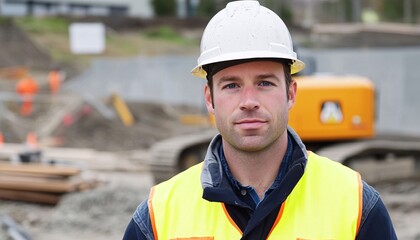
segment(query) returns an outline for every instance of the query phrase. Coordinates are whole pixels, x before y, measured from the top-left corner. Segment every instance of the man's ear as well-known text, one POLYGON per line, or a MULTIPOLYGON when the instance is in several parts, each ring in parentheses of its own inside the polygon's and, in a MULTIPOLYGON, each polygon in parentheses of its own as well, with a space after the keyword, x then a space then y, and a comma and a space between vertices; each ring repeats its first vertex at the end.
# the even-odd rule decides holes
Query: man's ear
POLYGON ((297 82, 294 80, 292 80, 289 86, 288 93, 288 106, 289 110, 293 107, 296 100, 297 88, 297 82))
POLYGON ((205 97, 206 106, 209 113, 214 114, 214 108, 213 104, 211 91, 209 86, 207 85, 205 85, 204 93, 205 97))

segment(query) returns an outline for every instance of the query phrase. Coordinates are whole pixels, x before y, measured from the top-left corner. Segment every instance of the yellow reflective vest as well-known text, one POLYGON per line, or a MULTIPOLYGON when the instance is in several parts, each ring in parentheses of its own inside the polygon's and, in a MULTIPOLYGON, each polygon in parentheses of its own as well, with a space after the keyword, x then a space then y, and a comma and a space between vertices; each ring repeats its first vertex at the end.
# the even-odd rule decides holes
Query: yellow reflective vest
MULTIPOLYGON (((305 172, 286 200, 282 204, 276 220, 267 239, 277 239, 326 240, 337 239, 342 240, 355 239, 360 223, 362 208, 362 182, 358 173, 338 163, 309 152, 308 160, 305 172)), ((202 198, 203 191, 200 179, 202 164, 201 163, 167 181, 155 186, 151 191, 148 204, 155 240, 181 239, 241 239, 242 232, 229 215, 223 202, 210 202, 202 198)))

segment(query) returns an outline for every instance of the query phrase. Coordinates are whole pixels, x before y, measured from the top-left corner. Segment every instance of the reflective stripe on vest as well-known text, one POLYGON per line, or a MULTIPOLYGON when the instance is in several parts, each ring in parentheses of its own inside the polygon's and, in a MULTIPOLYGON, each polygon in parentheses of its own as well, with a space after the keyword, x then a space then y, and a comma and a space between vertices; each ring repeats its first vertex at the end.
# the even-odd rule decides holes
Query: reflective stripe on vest
MULTIPOLYGON (((360 223, 362 204, 362 183, 358 173, 338 163, 319 156, 313 153, 309 153, 309 157, 305 172, 300 180, 281 207, 276 220, 269 235, 268 239, 315 239, 319 240, 336 239, 355 239, 360 223)), ((202 164, 201 163, 167 181, 152 188, 149 198, 149 210, 155 239, 165 240, 170 239, 192 239, 196 240, 205 239, 241 239, 242 232, 229 215, 223 203, 215 202, 210 202, 202 198, 203 191, 200 180, 202 164)))

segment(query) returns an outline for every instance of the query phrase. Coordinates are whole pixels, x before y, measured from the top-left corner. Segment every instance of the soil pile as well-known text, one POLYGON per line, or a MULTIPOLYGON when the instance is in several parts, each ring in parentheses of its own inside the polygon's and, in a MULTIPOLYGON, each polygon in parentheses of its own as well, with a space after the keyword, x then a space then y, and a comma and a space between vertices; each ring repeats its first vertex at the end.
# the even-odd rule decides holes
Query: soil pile
POLYGON ((183 125, 179 119, 183 114, 196 114, 200 111, 194 107, 182 106, 173 106, 151 103, 137 102, 139 103, 127 103, 135 120, 135 124, 129 127, 125 126, 117 115, 112 119, 106 119, 97 111, 93 109, 90 113, 83 116, 69 127, 63 127, 56 130, 55 135, 62 140, 62 147, 87 148, 92 148, 104 151, 120 151, 140 149, 146 149, 156 142, 177 134, 187 133, 193 131, 197 131, 203 128, 208 128, 208 126, 193 126, 183 125))
POLYGON ((54 63, 49 54, 46 50, 37 45, 27 36, 25 32, 16 27, 11 21, 7 21, 0 24, 0 43, 4 46, 8 46, 2 48, 0 55, 0 68, 4 67, 19 66, 24 66, 47 70, 52 67, 54 63))

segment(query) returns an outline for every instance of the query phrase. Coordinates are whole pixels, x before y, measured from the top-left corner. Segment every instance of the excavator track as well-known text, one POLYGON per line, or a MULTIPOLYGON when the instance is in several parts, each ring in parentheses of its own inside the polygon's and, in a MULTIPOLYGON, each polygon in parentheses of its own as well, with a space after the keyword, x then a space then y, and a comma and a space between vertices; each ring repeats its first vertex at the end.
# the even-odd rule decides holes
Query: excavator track
MULTIPOLYGON (((370 183, 376 183, 384 181, 397 181, 412 178, 420 178, 420 137, 392 136, 382 136, 374 139, 328 144, 314 151, 319 155, 324 156, 348 166, 361 173, 363 179, 370 183)), ((157 143, 151 149, 151 157, 147 163, 150 167, 152 173, 156 183, 166 180, 178 173, 203 160, 209 143, 217 133, 213 128, 205 131, 180 136, 176 136, 157 143)))
POLYGON ((154 178, 155 182, 158 183, 166 180, 178 173, 197 163, 201 162, 204 158, 208 145, 212 139, 218 132, 214 129, 204 130, 204 131, 177 136, 158 142, 152 146, 149 162, 145 163, 149 165, 154 178))
POLYGON ((369 140, 363 140, 351 142, 336 144, 320 149, 316 154, 327 157, 348 166, 353 169, 359 172, 364 180, 370 183, 377 183, 387 181, 397 181, 411 179, 418 179, 420 176, 420 138, 401 136, 393 136, 389 137, 380 137, 369 140))

